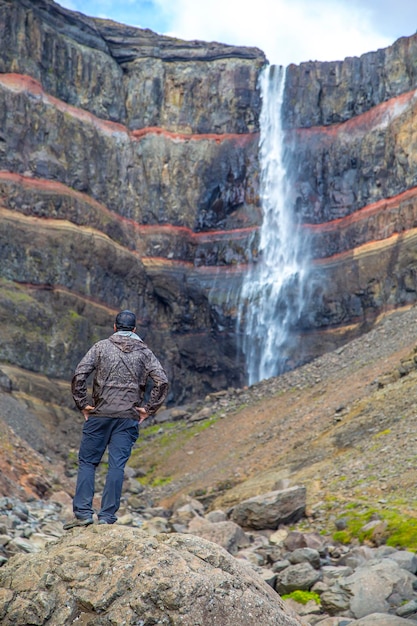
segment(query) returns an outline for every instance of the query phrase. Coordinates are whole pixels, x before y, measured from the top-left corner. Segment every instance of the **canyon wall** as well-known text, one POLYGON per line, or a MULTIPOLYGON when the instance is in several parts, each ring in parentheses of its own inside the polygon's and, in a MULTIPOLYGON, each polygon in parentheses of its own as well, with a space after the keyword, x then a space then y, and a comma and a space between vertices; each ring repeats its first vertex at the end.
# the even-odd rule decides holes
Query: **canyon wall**
MULTIPOLYGON (((258 143, 261 102, 257 78, 267 59, 260 50, 198 41, 187 42, 71 12, 48 0, 0 0, 0 367, 16 393, 35 393, 44 400, 57 388, 61 399, 74 366, 92 342, 109 335, 114 317, 121 308, 134 309, 138 316, 138 332, 165 364, 171 383, 169 402, 179 404, 194 396, 246 382, 236 327, 236 301, 249 257, 256 253, 256 233, 260 224, 258 143)), ((291 331, 300 339, 292 364, 307 360, 368 329, 383 312, 417 301, 416 215, 417 36, 401 39, 390 48, 334 63, 311 62, 287 67, 283 115, 291 210, 298 213, 309 237, 312 266, 308 306, 291 331)))
POLYGON ((309 236, 312 265, 309 303, 295 332, 303 335, 304 358, 312 356, 368 329, 383 313, 417 302, 417 36, 399 39, 392 47, 338 62, 324 63, 312 62, 288 66, 287 71, 283 117, 286 130, 286 148, 292 208, 298 214, 309 236))
POLYGON ((217 302, 216 283, 236 289, 234 266, 246 260, 247 240, 253 225, 259 222, 257 145, 260 102, 257 79, 266 58, 260 50, 200 42, 186 42, 68 11, 49 0, 0 0, 0 247, 1 251, 0 360, 15 387, 26 388, 28 371, 66 380, 91 342, 110 335, 115 314, 124 307, 138 312, 138 331, 166 367, 171 383, 170 401, 178 403, 195 395, 243 382, 243 373, 236 347, 233 315, 227 318, 217 302))

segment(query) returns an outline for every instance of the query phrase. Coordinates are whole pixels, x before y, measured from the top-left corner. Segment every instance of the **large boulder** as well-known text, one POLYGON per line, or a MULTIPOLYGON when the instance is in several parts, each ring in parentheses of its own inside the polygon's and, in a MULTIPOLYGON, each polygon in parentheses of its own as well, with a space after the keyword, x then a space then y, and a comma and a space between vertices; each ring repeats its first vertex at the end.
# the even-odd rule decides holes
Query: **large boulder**
POLYGON ((241 502, 232 508, 230 514, 231 519, 240 526, 244 528, 263 529, 276 529, 282 524, 294 523, 302 518, 305 514, 306 500, 306 489, 302 486, 296 486, 285 489, 269 492, 259 496, 255 496, 241 502))
POLYGON ((204 538, 221 546, 232 554, 236 554, 240 548, 247 547, 250 543, 249 537, 244 532, 238 525, 231 521, 221 521, 214 523, 199 517, 195 517, 189 522, 188 532, 194 535, 204 538))
POLYGON ((389 558, 381 559, 377 559, 359 568, 348 577, 339 580, 339 585, 348 595, 350 599, 350 612, 358 619, 379 611, 383 608, 387 613, 390 608, 390 597, 398 593, 404 598, 413 598, 413 582, 415 578, 410 572, 399 566, 397 562, 389 558))
POLYGON ((0 621, 3 626, 23 626, 28 624, 62 626, 78 623, 91 626, 113 626, 117 624, 140 624, 144 626, 163 624, 190 626, 216 624, 223 626, 251 626, 256 623, 265 626, 300 626, 300 621, 286 607, 278 595, 249 567, 236 560, 220 547, 203 539, 186 535, 163 534, 153 537, 135 528, 103 525, 72 531, 37 555, 14 556, 0 571, 0 621))

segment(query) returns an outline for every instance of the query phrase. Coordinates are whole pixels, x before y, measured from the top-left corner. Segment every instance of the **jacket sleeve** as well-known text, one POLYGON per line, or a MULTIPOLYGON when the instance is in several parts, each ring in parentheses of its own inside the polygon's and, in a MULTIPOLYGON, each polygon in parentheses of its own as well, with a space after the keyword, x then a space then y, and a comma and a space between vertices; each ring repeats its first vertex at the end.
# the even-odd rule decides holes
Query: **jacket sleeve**
POLYGON ((77 407, 81 412, 89 403, 87 396, 87 380, 90 374, 96 369, 98 354, 97 346, 95 344, 86 354, 79 363, 76 368, 72 380, 71 386, 73 398, 77 407))
POLYGON ((154 415, 162 405, 168 393, 168 379, 164 369, 154 354, 150 351, 149 358, 150 356, 148 374, 154 384, 150 393, 149 400, 144 407, 149 415, 154 415))

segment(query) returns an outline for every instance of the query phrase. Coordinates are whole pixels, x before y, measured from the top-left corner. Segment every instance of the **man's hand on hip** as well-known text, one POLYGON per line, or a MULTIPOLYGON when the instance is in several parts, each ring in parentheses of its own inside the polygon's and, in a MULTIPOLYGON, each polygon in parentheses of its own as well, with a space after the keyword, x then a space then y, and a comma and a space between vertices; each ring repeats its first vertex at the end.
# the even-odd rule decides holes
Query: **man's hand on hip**
POLYGON ((140 424, 149 417, 149 415, 146 410, 142 407, 136 407, 137 412, 138 410, 139 416, 139 424, 140 424))
POLYGON ((89 416, 90 412, 94 410, 95 407, 90 405, 87 405, 82 411, 83 416, 84 414, 85 421, 88 421, 89 416))

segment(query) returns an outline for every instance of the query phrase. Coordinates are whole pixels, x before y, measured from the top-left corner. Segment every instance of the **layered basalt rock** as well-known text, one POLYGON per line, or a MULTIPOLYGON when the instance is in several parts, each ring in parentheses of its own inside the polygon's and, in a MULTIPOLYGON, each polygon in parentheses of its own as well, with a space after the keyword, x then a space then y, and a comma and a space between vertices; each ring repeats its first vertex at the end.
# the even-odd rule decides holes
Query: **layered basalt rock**
MULTIPOLYGON (((92 342, 109 334, 115 313, 126 306, 138 312, 138 330, 164 363, 171 382, 170 402, 180 403, 197 394, 246 382, 236 323, 238 296, 249 258, 256 257, 258 228, 261 222, 258 155, 260 102, 258 76, 267 59, 260 50, 213 43, 186 42, 68 11, 49 0, 0 0, 0 251, 0 360, 11 370, 12 385, 29 387, 26 371, 68 380, 78 359, 92 342)), ((417 301, 415 245, 417 182, 415 157, 417 36, 399 40, 393 47, 341 62, 303 64, 287 68, 283 115, 292 210, 298 215, 312 261, 305 309, 292 330, 298 339, 291 364, 301 362, 368 328, 384 311, 417 301)))
MULTIPOLYGON (((260 97, 256 81, 266 58, 259 50, 199 42, 186 42, 68 11, 49 0, 0 0, 0 221, 2 294, 0 298, 0 362, 52 377, 68 379, 76 363, 91 343, 110 334, 115 312, 127 307, 137 311, 139 333, 158 355, 168 372, 171 384, 170 401, 178 401, 225 386, 241 384, 243 368, 236 367, 238 358, 234 337, 234 319, 219 302, 215 286, 219 266, 226 268, 219 282, 226 291, 236 288, 235 265, 247 261, 248 241, 261 216, 258 206, 258 125, 260 97)), ((13 371, 15 389, 24 380, 13 371)))
POLYGON ((417 38, 413 36, 398 39, 391 47, 364 54, 360 57, 349 57, 342 61, 326 62, 308 62, 298 65, 290 65, 287 69, 283 116, 285 128, 309 128, 315 126, 326 126, 347 121, 370 110, 377 105, 415 89, 417 81, 416 59, 417 55, 417 38))
POLYGON ((286 153, 292 208, 299 217, 312 261, 305 310, 293 332, 302 334, 303 358, 309 358, 369 328, 383 312, 415 303, 417 298, 417 257, 415 250, 417 231, 417 178, 416 145, 417 113, 416 76, 417 36, 398 40, 391 48, 332 63, 307 63, 287 68, 283 115, 286 132, 286 153))
POLYGON ((64 9, 50 0, 3 0, 0 4, 0 38, 2 42, 0 72, 28 75, 37 80, 47 92, 65 102, 89 111, 100 118, 120 122, 132 130, 153 127, 188 133, 243 133, 256 131, 258 123, 259 93, 256 88, 258 67, 265 62, 264 55, 257 49, 196 41, 188 42, 155 34, 151 31, 125 26, 106 20, 95 19, 64 9))

